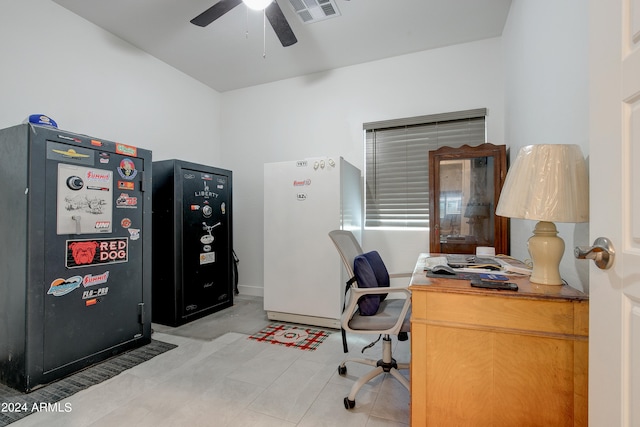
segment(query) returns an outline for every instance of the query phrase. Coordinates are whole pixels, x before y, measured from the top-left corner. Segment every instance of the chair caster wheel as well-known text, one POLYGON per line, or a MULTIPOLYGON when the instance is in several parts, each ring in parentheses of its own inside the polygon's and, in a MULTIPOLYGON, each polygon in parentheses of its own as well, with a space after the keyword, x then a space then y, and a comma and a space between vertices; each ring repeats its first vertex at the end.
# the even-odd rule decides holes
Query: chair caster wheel
POLYGON ((347 370, 346 366, 339 365, 338 370, 339 375, 344 376, 346 374, 347 370))
POLYGON ((345 397, 344 400, 344 404, 346 409, 353 409, 355 406, 355 400, 349 400, 348 397, 345 397))

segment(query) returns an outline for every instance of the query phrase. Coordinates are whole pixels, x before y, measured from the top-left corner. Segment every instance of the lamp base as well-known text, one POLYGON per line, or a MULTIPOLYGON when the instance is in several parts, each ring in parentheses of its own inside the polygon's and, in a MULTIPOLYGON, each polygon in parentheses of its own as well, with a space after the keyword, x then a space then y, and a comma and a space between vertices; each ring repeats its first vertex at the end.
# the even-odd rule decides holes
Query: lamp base
POLYGON ((540 221, 536 225, 533 234, 528 241, 528 248, 533 264, 533 268, 530 280, 532 283, 548 285, 563 285, 559 269, 560 262, 564 253, 565 245, 563 239, 557 236, 558 232, 554 222, 540 221))

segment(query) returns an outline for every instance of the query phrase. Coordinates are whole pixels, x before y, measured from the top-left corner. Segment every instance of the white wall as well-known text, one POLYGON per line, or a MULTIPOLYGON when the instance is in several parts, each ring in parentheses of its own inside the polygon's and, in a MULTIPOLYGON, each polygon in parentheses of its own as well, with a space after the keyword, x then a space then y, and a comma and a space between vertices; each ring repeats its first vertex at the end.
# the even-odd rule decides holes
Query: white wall
MULTIPOLYGON (((0 59, 0 129, 19 123, 31 113, 46 113, 58 121, 60 128, 151 149, 155 160, 177 158, 231 169, 234 173, 234 244, 240 260, 240 291, 261 295, 262 283, 263 218, 262 165, 266 162, 329 154, 340 155, 363 169, 363 122, 482 107, 488 108, 488 141, 510 146, 512 159, 519 147, 532 143, 567 142, 580 144, 587 156, 587 9, 581 0, 514 1, 503 37, 413 54, 220 94, 48 0, 2 0, 0 19, 0 59)), ((363 240, 364 249, 379 249, 392 272, 411 270, 417 253, 428 250, 428 231, 366 231, 363 240)), ((587 289, 587 265, 574 261, 570 253, 574 245, 588 245, 587 225, 557 225, 568 246, 561 272, 571 285, 587 289)), ((526 259, 525 241, 534 227, 526 221, 512 220, 512 254, 526 259)))
MULTIPOLYGON (((514 161, 520 147, 532 144, 570 143, 580 145, 584 154, 588 159, 588 3, 581 0, 541 0, 535 1, 513 0, 503 35, 505 74, 505 141, 511 149, 510 156, 514 161)), ((570 285, 582 290, 588 291, 588 262, 573 259, 573 246, 592 244, 588 240, 588 224, 558 224, 559 236, 565 240, 566 249, 561 265, 561 275, 570 285)), ((522 260, 529 257, 525 242, 531 235, 535 225, 534 221, 511 219, 511 253, 522 260)))
MULTIPOLYGON (((322 155, 340 155, 363 170, 364 142, 362 123, 367 122, 483 107, 488 108, 488 140, 496 144, 504 144, 504 107, 502 46, 500 37, 482 41, 412 54, 299 78, 290 79, 222 94, 222 157, 234 173, 234 246, 240 261, 239 269, 240 293, 261 295, 262 291, 263 233, 263 163, 289 160, 322 155)), ((378 249, 391 272, 412 271, 418 253, 428 251, 428 231, 366 231, 363 237, 364 250, 378 249)))
POLYGON ((2 0, 0 15, 0 129, 21 123, 30 114, 46 114, 56 120, 61 129, 125 143, 153 150, 153 160, 178 158, 223 166, 220 153, 220 97, 218 93, 151 56, 82 19, 49 0, 2 0))

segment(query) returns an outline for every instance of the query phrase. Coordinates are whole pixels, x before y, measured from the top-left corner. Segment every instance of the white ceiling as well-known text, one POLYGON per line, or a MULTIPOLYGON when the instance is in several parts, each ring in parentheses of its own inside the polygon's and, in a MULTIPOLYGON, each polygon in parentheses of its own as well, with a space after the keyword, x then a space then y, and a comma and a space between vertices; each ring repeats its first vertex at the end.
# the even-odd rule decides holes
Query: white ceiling
POLYGON ((263 36, 263 13, 249 10, 243 5, 238 6, 205 28, 193 25, 189 21, 213 5, 219 0, 52 0, 62 6, 220 92, 276 81, 414 52, 494 37, 501 35, 512 0, 334 0, 342 16, 305 25, 294 12, 288 0, 277 0, 298 40, 297 44, 284 48, 280 43, 268 22, 263 36))

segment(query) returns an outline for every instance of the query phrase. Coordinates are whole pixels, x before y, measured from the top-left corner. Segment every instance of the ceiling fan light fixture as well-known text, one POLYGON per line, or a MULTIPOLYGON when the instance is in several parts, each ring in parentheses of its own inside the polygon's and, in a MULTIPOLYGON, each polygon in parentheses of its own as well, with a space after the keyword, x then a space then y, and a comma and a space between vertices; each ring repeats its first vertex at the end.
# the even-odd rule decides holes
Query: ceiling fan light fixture
POLYGON ((274 1, 272 0, 242 0, 245 5, 251 9, 256 10, 264 10, 268 5, 274 1))

